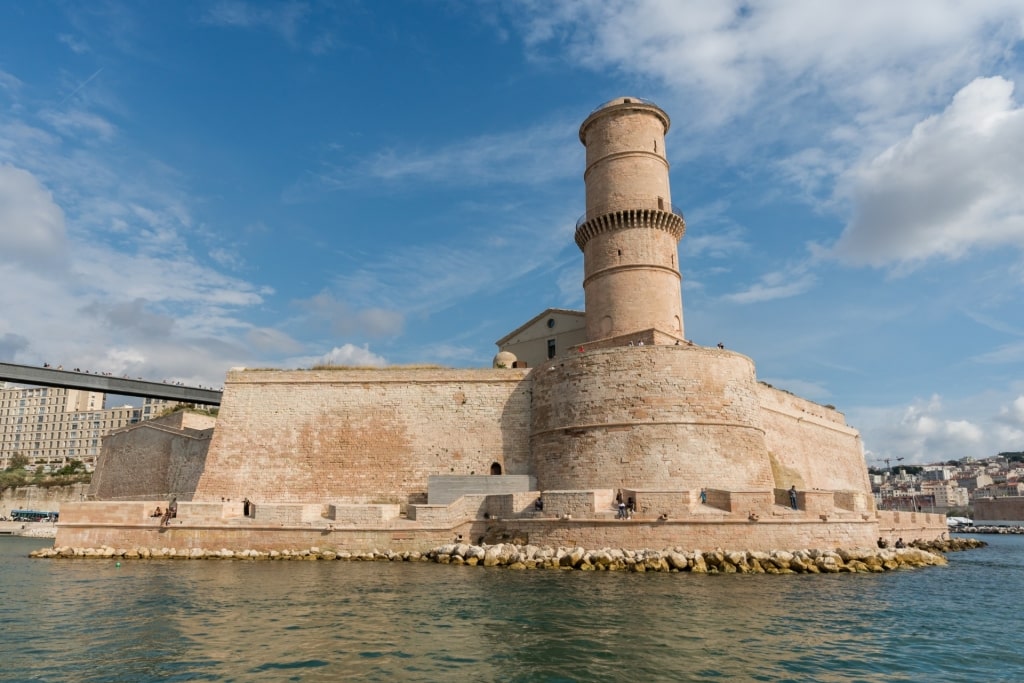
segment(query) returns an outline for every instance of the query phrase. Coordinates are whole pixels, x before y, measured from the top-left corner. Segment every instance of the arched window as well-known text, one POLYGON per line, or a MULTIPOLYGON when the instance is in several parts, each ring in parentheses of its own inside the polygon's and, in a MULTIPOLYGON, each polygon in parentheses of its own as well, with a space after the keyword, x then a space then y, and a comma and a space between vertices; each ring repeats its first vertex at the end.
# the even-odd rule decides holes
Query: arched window
POLYGON ((490 475, 502 475, 502 467, 500 463, 494 461, 490 468, 490 475))

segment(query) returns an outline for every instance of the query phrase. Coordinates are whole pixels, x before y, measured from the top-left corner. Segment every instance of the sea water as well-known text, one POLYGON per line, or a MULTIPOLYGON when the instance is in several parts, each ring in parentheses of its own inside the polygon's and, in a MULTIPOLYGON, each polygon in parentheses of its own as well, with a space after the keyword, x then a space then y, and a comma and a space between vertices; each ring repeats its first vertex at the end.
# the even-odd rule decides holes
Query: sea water
POLYGON ((694 681, 1024 681, 1024 648, 1019 637, 1024 569, 1024 536, 985 536, 989 548, 949 554, 950 566, 879 574, 803 575, 708 575, 499 569, 419 563, 319 561, 33 560, 27 554, 49 543, 40 539, 0 538, 0 680, 7 681, 694 681))

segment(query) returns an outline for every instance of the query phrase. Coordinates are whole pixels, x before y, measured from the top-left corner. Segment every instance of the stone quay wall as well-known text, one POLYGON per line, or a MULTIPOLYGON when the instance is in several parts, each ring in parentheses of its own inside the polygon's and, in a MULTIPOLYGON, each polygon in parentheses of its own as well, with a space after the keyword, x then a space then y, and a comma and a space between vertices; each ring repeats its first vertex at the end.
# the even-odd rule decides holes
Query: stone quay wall
POLYGON ((45 487, 33 486, 14 487, 0 491, 0 516, 10 516, 11 511, 17 509, 26 509, 55 512, 60 512, 62 508, 67 502, 84 500, 88 493, 89 484, 79 483, 70 485, 45 487))
POLYGON ((882 510, 877 512, 877 519, 879 536, 891 543, 901 537, 908 543, 917 539, 931 541, 949 532, 946 515, 938 513, 929 513, 882 510))
POLYGON ((526 369, 469 370, 390 368, 381 370, 357 369, 310 371, 233 371, 228 374, 217 424, 204 471, 197 486, 195 500, 241 499, 246 497, 255 502, 333 501, 355 503, 425 503, 430 474, 486 474, 495 462, 508 474, 529 474, 529 384, 526 369))
POLYGON ((1024 497, 1017 496, 1011 497, 988 499, 976 499, 974 503, 974 516, 976 524, 986 524, 996 522, 1024 522, 1024 497))
POLYGON ((773 489, 773 478, 762 429, 753 363, 741 354, 695 346, 644 346, 589 350, 555 360, 535 370, 531 443, 538 485, 544 489, 646 488, 687 490, 704 486, 734 490, 773 489))

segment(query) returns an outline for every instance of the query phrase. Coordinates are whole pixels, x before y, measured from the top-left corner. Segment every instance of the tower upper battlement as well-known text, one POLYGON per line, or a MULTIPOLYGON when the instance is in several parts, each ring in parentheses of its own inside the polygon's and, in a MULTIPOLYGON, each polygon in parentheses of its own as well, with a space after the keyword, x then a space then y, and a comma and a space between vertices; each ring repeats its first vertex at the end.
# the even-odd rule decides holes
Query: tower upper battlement
POLYGON ((597 118, 606 114, 613 108, 641 110, 649 110, 662 120, 664 127, 663 135, 667 133, 672 123, 667 113, 651 101, 635 97, 618 97, 602 104, 593 110, 581 125, 579 135, 581 142, 586 146, 585 132, 590 123, 597 118))

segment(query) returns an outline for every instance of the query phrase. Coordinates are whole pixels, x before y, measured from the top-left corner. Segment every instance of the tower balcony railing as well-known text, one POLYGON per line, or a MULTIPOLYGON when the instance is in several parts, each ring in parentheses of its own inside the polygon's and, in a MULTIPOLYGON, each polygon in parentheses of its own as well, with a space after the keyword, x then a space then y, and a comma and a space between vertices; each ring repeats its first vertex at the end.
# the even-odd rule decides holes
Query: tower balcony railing
MULTIPOLYGON (((577 229, 587 221, 593 218, 610 213, 615 213, 615 211, 602 210, 598 211, 586 212, 577 219, 575 226, 577 229)), ((674 204, 670 206, 670 212, 686 220, 682 211, 674 204)), ((665 210, 663 209, 656 209, 645 207, 636 207, 640 210, 665 210)), ((623 211, 627 209, 619 209, 623 211)))
MULTIPOLYGON (((658 105, 652 101, 647 99, 636 97, 623 98, 626 100, 623 104, 629 104, 638 103, 657 107, 658 105)), ((591 116, 596 112, 608 106, 610 102, 606 102, 594 108, 590 113, 591 116)))

